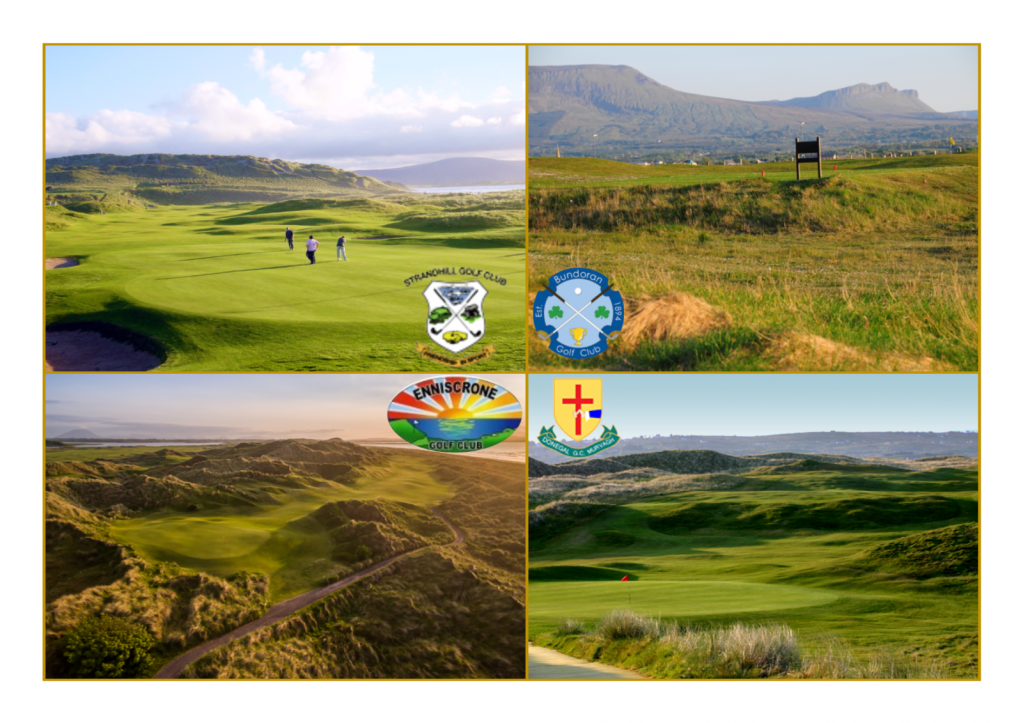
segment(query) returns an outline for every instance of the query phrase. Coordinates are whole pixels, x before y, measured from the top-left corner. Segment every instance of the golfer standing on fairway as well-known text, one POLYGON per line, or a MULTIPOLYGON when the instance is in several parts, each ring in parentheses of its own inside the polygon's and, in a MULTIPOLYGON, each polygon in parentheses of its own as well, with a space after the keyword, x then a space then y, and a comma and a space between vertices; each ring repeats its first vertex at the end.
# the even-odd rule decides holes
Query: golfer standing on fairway
POLYGON ((315 264, 315 253, 319 245, 319 243, 311 234, 306 242, 307 248, 306 255, 309 260, 310 264, 315 264))
POLYGON ((289 250, 293 250, 293 232, 290 227, 286 227, 286 238, 289 248, 289 250))
POLYGON ((346 262, 348 260, 345 252, 346 246, 345 236, 343 235, 338 238, 337 243, 337 260, 341 260, 342 256, 346 262))

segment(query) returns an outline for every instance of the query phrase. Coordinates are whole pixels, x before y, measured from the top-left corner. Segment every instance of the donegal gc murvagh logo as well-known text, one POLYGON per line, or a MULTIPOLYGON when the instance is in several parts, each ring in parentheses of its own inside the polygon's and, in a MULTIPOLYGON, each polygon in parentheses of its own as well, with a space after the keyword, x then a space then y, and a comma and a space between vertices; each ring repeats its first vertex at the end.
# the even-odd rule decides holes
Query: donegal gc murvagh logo
MULTIPOLYGON (((574 441, 581 442, 602 424, 602 379, 554 379, 554 417, 558 427, 574 441)), ((570 446, 557 440, 553 427, 542 428, 538 441, 545 446, 564 455, 577 458, 590 456, 617 444, 620 438, 615 427, 608 428, 604 425, 602 435, 592 444, 579 448, 570 446)))
POLYGON ((608 348, 608 342, 616 339, 624 324, 624 304, 620 292, 610 290, 611 284, 605 276, 593 270, 582 268, 570 268, 552 275, 545 289, 537 294, 533 309, 534 327, 542 340, 549 343, 550 350, 566 358, 583 359, 598 355, 608 348))
POLYGON ((522 407, 513 394, 496 383, 478 378, 454 376, 444 376, 424 380, 406 388, 396 395, 388 407, 388 420, 393 430, 403 439, 419 447, 435 451, 456 453, 482 450, 502 442, 518 428, 523 417, 522 407))

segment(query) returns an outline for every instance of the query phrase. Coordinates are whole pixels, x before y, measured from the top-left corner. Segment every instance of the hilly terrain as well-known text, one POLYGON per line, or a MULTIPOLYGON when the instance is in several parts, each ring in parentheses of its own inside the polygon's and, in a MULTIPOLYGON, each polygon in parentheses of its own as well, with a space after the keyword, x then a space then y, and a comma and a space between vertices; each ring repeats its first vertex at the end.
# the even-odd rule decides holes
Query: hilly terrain
POLYGON ((550 465, 529 460, 529 635, 531 643, 662 679, 683 678, 974 678, 978 677, 979 547, 977 459, 952 456, 918 460, 884 460, 784 452, 737 457, 709 450, 657 452, 550 465))
POLYGON ((886 83, 858 85, 823 93, 815 97, 766 102, 749 102, 691 94, 670 88, 629 66, 579 65, 575 66, 534 66, 529 68, 529 133, 531 155, 553 155, 556 146, 562 154, 610 157, 644 156, 651 153, 694 155, 729 155, 740 152, 791 156, 794 137, 822 137, 826 148, 939 144, 944 149, 950 136, 976 138, 978 124, 960 116, 936 113, 911 90, 896 90, 886 83))
POLYGON ((202 449, 48 450, 46 469, 46 643, 47 677, 87 677, 68 645, 81 632, 116 620, 136 627, 152 641, 148 656, 132 677, 168 676, 211 678, 511 678, 524 675, 524 542, 522 464, 484 459, 463 460, 417 450, 370 448, 343 441, 290 439, 202 449), (190 656, 185 653, 216 640, 190 656))
MULTIPOLYGON (((757 436, 671 435, 648 437, 624 438, 615 445, 590 457, 595 459, 674 450, 711 450, 730 455, 756 455, 787 452, 805 454, 846 455, 861 458, 883 458, 899 460, 944 456, 976 456, 978 452, 978 434, 974 432, 878 432, 874 433, 822 431, 818 432, 757 436)), ((552 465, 566 461, 566 457, 536 442, 529 442, 529 457, 552 465)), ((562 440, 568 446, 585 446, 590 442, 578 443, 562 440)))
POLYGON ((88 154, 46 159, 46 183, 47 199, 73 212, 90 212, 119 210, 123 207, 142 209, 151 204, 198 204, 259 201, 270 202, 302 197, 362 197, 379 194, 393 194, 408 190, 398 186, 386 184, 369 177, 320 164, 307 164, 248 156, 231 156, 151 153, 128 156, 109 154, 88 154))
POLYGON ((384 182, 401 184, 412 187, 497 185, 508 184, 524 184, 526 172, 524 161, 505 161, 483 158, 452 158, 429 163, 394 168, 374 170, 359 170, 361 174, 384 182))

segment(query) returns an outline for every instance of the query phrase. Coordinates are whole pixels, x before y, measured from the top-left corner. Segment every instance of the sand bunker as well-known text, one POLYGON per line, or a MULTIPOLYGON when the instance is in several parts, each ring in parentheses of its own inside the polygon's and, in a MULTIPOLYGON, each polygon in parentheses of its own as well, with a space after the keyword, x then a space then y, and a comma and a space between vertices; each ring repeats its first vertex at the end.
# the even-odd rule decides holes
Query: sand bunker
POLYGON ((46 270, 73 267, 79 265, 79 263, 77 259, 69 257, 53 257, 46 259, 46 270))
POLYGON ((849 346, 814 335, 801 332, 786 332, 771 340, 764 355, 775 362, 779 371, 816 370, 844 370, 857 369, 887 371, 934 371, 943 369, 944 365, 929 357, 915 358, 898 355, 876 358, 849 346))
POLYGON ((137 349, 129 344, 115 341, 96 332, 79 330, 69 331, 48 331, 46 333, 46 371, 146 371, 158 367, 162 362, 157 356, 137 349))
POLYGON ((714 330, 728 327, 731 321, 728 313, 688 293, 675 293, 664 297, 627 303, 626 323, 622 335, 623 346, 628 350, 645 341, 663 341, 696 337, 714 330))

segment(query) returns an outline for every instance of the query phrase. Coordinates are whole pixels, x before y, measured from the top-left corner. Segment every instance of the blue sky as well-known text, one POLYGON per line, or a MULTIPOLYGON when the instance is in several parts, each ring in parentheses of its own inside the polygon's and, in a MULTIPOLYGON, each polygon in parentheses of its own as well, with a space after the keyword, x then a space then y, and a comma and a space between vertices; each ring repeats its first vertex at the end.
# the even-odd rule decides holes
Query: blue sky
MULTIPOLYGON (((393 436, 385 418, 388 404, 402 388, 426 377, 421 374, 174 374, 161 375, 90 374, 46 376, 47 435, 58 435, 75 428, 84 428, 99 436, 164 437, 168 438, 257 436, 361 439, 393 436)), ((523 374, 488 374, 486 378, 507 388, 525 404, 525 382, 523 374)))
MULTIPOLYGON (((623 437, 675 434, 731 435, 748 436, 823 431, 866 432, 889 431, 961 431, 978 429, 978 377, 969 374, 611 374, 595 376, 603 380, 603 424, 614 425, 623 437)), ((553 379, 572 379, 572 375, 529 375, 529 437, 535 440, 542 427, 553 424, 553 379)))
POLYGON ((657 81, 679 91, 722 98, 750 101, 783 100, 817 95, 823 92, 862 83, 877 84, 886 81, 899 90, 916 89, 924 103, 940 112, 978 109, 978 47, 974 46, 813 46, 788 47, 766 46, 529 46, 529 65, 607 64, 631 66, 657 81))
POLYGON ((515 160, 524 159, 524 49, 520 46, 498 47, 446 46, 170 46, 52 46, 46 52, 47 155, 51 157, 88 152, 141 153, 146 152, 246 154, 325 163, 351 169, 389 167, 469 155, 515 160))

